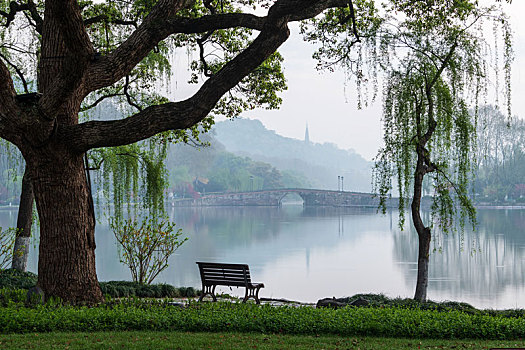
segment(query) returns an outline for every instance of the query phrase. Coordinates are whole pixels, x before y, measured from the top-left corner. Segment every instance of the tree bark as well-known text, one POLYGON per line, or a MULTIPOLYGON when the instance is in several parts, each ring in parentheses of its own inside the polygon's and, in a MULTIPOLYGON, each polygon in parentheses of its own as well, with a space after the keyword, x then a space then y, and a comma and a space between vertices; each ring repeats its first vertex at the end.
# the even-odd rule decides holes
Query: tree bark
POLYGON ((49 154, 43 150, 37 157, 29 159, 29 166, 34 170, 32 174, 35 197, 40 221, 40 244, 39 251, 38 284, 44 291, 46 299, 50 296, 56 296, 71 303, 85 303, 92 304, 102 301, 103 297, 98 283, 95 265, 95 246, 94 223, 90 207, 90 200, 83 160, 83 155, 72 154, 56 145, 52 145, 53 153, 49 154))
POLYGON ((428 282, 429 266, 429 254, 431 238, 431 232, 429 227, 425 227, 423 231, 418 233, 419 238, 418 261, 418 272, 416 285, 416 289, 414 299, 420 302, 426 301, 427 297, 428 282))
POLYGON ((420 211, 422 194, 422 186, 425 173, 424 154, 424 147, 418 144, 417 149, 418 157, 415 170, 413 199, 411 205, 411 210, 413 222, 418 235, 419 248, 418 251, 418 272, 414 299, 421 302, 425 301, 427 296, 428 278, 429 253, 431 237, 431 232, 430 228, 425 226, 422 220, 420 211))
POLYGON ((25 272, 26 270, 29 251, 29 247, 31 235, 33 209, 34 195, 31 180, 28 169, 26 167, 23 178, 17 222, 17 228, 14 249, 13 248, 12 269, 25 272))

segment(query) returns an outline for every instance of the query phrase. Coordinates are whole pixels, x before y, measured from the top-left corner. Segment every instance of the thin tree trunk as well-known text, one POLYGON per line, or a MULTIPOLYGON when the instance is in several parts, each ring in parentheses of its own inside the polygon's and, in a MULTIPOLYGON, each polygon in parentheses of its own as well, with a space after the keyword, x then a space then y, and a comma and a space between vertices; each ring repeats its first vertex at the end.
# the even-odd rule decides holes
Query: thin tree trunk
POLYGON ((17 228, 14 249, 13 248, 12 269, 24 272, 26 271, 31 234, 34 196, 31 180, 27 166, 26 167, 22 182, 22 188, 20 197, 20 201, 17 220, 17 228))
POLYGON ((414 179, 414 188, 413 199, 411 205, 412 219, 418 235, 419 246, 418 253, 418 272, 414 299, 421 302, 425 301, 427 297, 428 278, 429 255, 431 236, 430 228, 425 226, 422 220, 420 212, 422 193, 422 185, 425 172, 425 169, 422 151, 423 147, 418 147, 418 157, 414 179))
POLYGON ((418 272, 416 285, 416 289, 414 297, 415 300, 422 302, 426 301, 427 297, 428 282, 429 266, 429 252, 431 239, 431 235, 430 228, 425 227, 422 233, 417 232, 419 237, 418 264, 418 272))
MULTIPOLYGON (((38 285, 43 289, 46 299, 51 296, 57 296, 70 303, 87 303, 92 304, 102 301, 103 297, 97 279, 95 263, 95 248, 94 223, 90 206, 89 192, 82 155, 72 155, 67 152, 57 152, 54 146, 54 153, 43 162, 34 166, 33 184, 40 222, 40 243, 38 273, 38 285)), ((43 156, 42 152, 37 159, 42 160, 43 156)))
POLYGON ((432 88, 436 82, 451 56, 457 44, 454 44, 449 52, 442 65, 434 77, 431 82, 427 83, 425 90, 428 112, 428 128, 424 134, 422 134, 422 124, 421 120, 422 112, 422 101, 419 101, 416 106, 416 119, 418 143, 416 147, 417 161, 414 176, 414 186, 413 199, 411 205, 412 217, 414 225, 418 235, 418 274, 414 299, 421 302, 426 301, 428 285, 428 272, 431 235, 430 227, 426 227, 422 220, 420 211, 421 207, 422 190, 424 177, 427 173, 435 171, 434 165, 430 163, 429 152, 425 147, 430 140, 437 126, 434 116, 434 102, 432 94, 432 88))

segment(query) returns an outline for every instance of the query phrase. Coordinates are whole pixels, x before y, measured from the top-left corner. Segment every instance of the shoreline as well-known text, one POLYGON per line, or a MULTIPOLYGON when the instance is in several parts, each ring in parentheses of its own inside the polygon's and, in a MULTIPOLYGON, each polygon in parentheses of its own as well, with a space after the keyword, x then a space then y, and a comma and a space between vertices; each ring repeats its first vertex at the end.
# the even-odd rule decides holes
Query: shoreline
MULTIPOLYGON (((504 205, 486 204, 474 204, 475 209, 492 209, 499 210, 504 209, 509 210, 507 209, 514 210, 525 210, 525 204, 521 205, 517 205, 511 204, 507 205, 503 204, 504 205)), ((338 208, 376 208, 371 206, 311 206, 309 207, 338 208)), ((199 206, 167 206, 170 208, 183 208, 206 207, 241 207, 239 206, 216 206, 218 205, 212 206, 201 205, 199 206)), ((5 210, 14 210, 19 208, 19 204, 13 204, 11 205, 0 205, 0 211, 5 210)), ((251 208, 255 206, 249 205, 244 207, 249 207, 251 208)), ((265 207, 264 205, 260 207, 265 207)))

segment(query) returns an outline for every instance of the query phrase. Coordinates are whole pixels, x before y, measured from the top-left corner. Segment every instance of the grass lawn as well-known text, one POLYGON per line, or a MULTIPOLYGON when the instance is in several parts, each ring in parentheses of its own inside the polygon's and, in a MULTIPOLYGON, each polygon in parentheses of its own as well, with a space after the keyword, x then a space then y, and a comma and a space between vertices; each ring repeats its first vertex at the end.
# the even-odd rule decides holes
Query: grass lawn
POLYGON ((0 334, 0 349, 146 349, 150 350, 159 349, 281 349, 409 349, 471 349, 514 348, 525 347, 525 341, 450 340, 412 339, 361 337, 315 336, 270 335, 247 333, 206 333, 174 332, 138 332, 131 332, 54 333, 0 334))

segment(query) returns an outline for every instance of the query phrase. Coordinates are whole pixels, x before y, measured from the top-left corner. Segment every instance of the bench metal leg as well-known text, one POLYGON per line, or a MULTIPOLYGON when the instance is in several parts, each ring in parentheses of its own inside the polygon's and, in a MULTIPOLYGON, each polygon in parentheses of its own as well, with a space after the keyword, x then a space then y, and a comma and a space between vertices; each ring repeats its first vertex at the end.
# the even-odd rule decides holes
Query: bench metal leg
POLYGON ((242 302, 244 303, 250 298, 254 298, 256 304, 260 304, 260 301, 258 297, 259 291, 261 287, 253 288, 246 287, 245 297, 244 297, 242 302))
POLYGON ((213 286, 207 285, 207 286, 203 286, 202 291, 202 293, 199 299, 199 302, 201 302, 205 296, 209 294, 212 298, 215 303, 217 300, 214 292, 215 292, 216 285, 211 285, 213 286))
POLYGON ((260 301, 258 296, 259 292, 259 291, 261 287, 257 287, 259 288, 256 288, 256 292, 254 296, 255 300, 256 300, 256 304, 260 304, 260 301))

